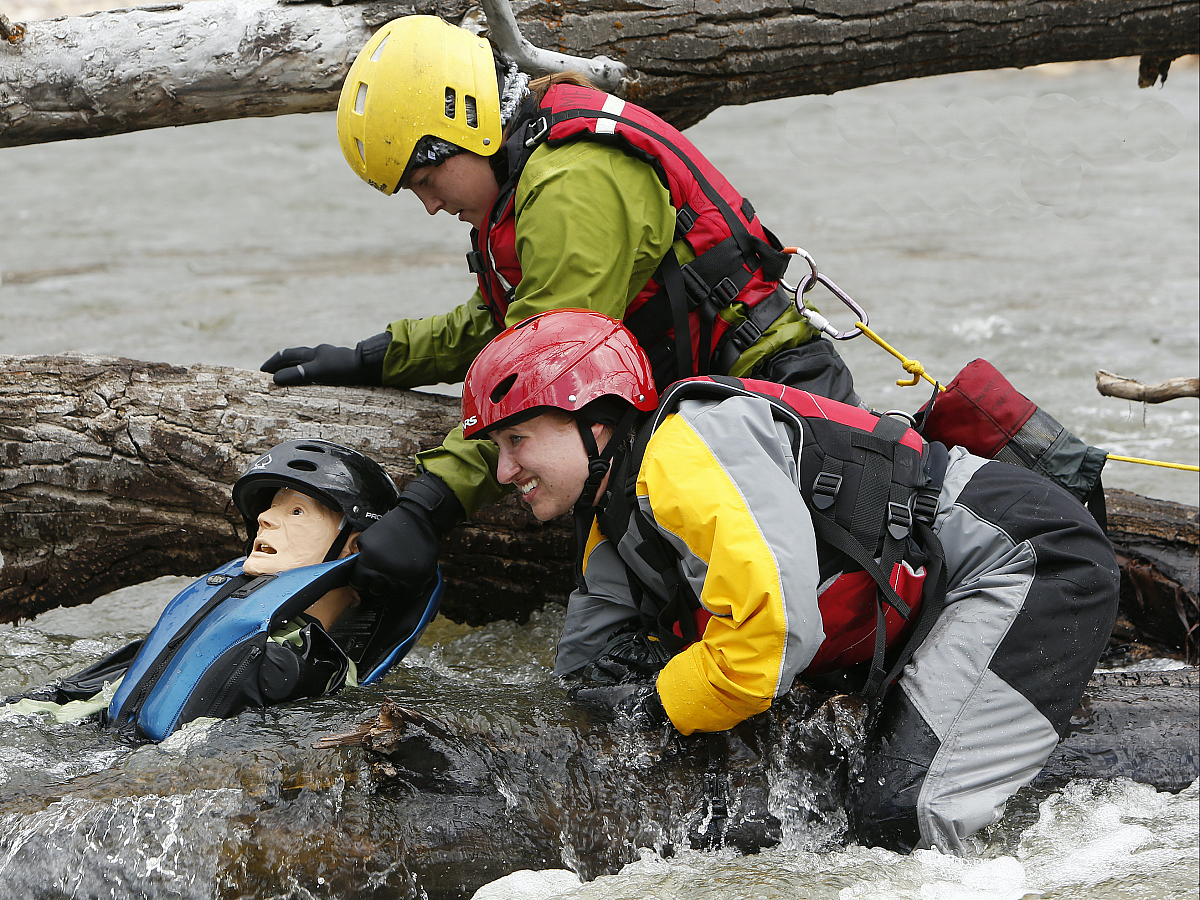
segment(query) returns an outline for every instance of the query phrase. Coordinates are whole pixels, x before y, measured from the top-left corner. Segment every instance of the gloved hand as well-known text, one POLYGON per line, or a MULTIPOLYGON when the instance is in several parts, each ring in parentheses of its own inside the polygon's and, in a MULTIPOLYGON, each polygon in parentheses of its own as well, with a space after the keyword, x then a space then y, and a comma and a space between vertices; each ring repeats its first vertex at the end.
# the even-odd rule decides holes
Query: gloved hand
POLYGON ((432 473, 423 473, 401 493, 397 506, 359 535, 359 554, 349 581, 365 602, 420 596, 435 579, 440 538, 464 517, 462 506, 445 482, 432 473))
POLYGON ((261 371, 274 373, 274 383, 283 386, 314 384, 343 385, 382 385, 383 362, 391 337, 387 331, 360 342, 353 348, 338 347, 330 344, 321 344, 314 348, 308 347, 289 348, 277 352, 260 367, 261 371))
POLYGON ((569 688, 568 693, 571 699, 581 704, 606 721, 619 722, 642 728, 654 728, 670 723, 657 690, 653 684, 636 684, 602 685, 586 683, 569 688))
POLYGON ((639 630, 622 632, 610 639, 596 659, 577 671, 584 681, 610 685, 653 681, 658 671, 669 661, 671 654, 668 648, 660 641, 639 630))

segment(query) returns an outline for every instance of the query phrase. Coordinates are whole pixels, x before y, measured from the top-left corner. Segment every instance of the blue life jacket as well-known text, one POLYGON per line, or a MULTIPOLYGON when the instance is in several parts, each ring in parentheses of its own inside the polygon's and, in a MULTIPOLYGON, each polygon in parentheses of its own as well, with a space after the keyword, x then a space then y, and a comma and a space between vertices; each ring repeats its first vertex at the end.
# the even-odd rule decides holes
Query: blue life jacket
POLYGON ((243 557, 226 564, 185 588, 170 602, 132 660, 107 710, 107 723, 114 728, 134 728, 140 736, 158 741, 197 717, 230 717, 245 709, 337 692, 345 683, 350 660, 356 664, 360 685, 378 681, 416 642, 437 611, 442 592, 441 574, 426 594, 411 603, 392 602, 386 608, 348 609, 330 635, 313 619, 300 628, 301 646, 269 640, 269 635, 285 621, 296 617, 329 591, 348 584, 354 556, 270 575, 253 576, 242 573, 243 557))

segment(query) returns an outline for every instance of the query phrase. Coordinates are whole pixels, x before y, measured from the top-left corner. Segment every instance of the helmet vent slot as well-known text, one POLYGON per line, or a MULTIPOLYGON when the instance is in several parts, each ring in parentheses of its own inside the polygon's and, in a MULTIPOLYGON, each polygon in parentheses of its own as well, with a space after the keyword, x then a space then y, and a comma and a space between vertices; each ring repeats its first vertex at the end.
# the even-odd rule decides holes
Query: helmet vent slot
POLYGON ((455 90, 451 87, 447 87, 445 91, 445 114, 447 118, 452 120, 456 118, 457 99, 455 90))
POLYGON ((467 125, 472 128, 478 128, 478 118, 476 104, 476 99, 472 96, 466 95, 464 99, 465 111, 467 125))
POLYGON ((318 465, 308 460, 289 460, 286 465, 290 468, 306 472, 314 472, 318 470, 318 465))
POLYGON ((509 392, 512 388, 518 376, 518 373, 512 373, 497 384, 490 393, 490 400, 494 403, 499 403, 509 392))
POLYGON ((324 454, 326 452, 323 447, 307 444, 296 446, 295 450, 299 451, 316 453, 320 453, 324 454))
POLYGON ((354 107, 354 113, 362 115, 365 109, 365 102, 367 94, 367 84, 360 82, 357 89, 354 107))
POLYGON ((372 54, 370 58, 372 62, 377 62, 379 59, 390 37, 390 33, 386 35, 372 54))

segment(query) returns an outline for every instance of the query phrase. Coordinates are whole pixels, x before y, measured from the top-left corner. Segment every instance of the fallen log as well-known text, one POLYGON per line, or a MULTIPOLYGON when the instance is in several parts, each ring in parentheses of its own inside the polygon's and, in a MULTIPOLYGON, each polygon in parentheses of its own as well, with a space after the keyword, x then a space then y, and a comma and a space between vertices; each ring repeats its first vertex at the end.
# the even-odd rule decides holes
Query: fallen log
MULTIPOLYGON (((1200 10, 1192 0, 1024 0, 1000 4, 926 0, 797 5, 761 0, 688 4, 665 0, 592 0, 568 5, 525 0, 514 5, 522 35, 537 47, 589 58, 605 54, 631 70, 617 93, 661 114, 679 128, 695 124, 719 106, 848 89, 864 85, 948 73, 1064 61, 1143 56, 1155 78, 1165 77, 1171 59, 1200 51, 1200 10)), ((0 147, 253 116, 332 110, 351 60, 377 26, 401 14, 436 13, 456 23, 474 14, 471 0, 366 0, 329 5, 316 2, 278 3, 273 0, 213 0, 201 3, 177 3, 25 23, 21 39, 0 44, 0 147)))
MULTIPOLYGON (((208 366, 184 367, 97 356, 0 357, 0 621, 26 620, 50 608, 83 604, 113 590, 164 575, 200 575, 241 553, 244 539, 240 517, 229 501, 229 488, 252 459, 284 439, 323 437, 361 450, 384 464, 402 486, 414 476, 413 453, 437 445, 458 420, 458 400, 446 396, 385 388, 277 387, 262 373, 208 366)), ((497 619, 523 619, 546 602, 564 602, 572 586, 572 538, 566 521, 541 524, 511 499, 485 510, 447 538, 442 562, 448 586, 442 612, 455 620, 476 624, 497 619)), ((1122 614, 1117 643, 1150 645, 1149 653, 1197 657, 1197 573, 1200 544, 1197 508, 1108 490, 1110 533, 1123 559, 1122 614)))
MULTIPOLYGON (((103 357, 0 357, 0 622, 28 619, 49 608, 86 603, 105 593, 166 574, 199 575, 244 552, 244 528, 230 500, 230 486, 254 458, 284 440, 316 436, 354 447, 380 461, 402 487, 414 476, 413 453, 437 445, 458 420, 458 399, 439 395, 379 388, 277 387, 262 373, 208 366, 183 367, 103 357)), ((472 524, 456 529, 446 544, 443 567, 447 582, 443 613, 474 624, 499 618, 522 619, 549 599, 563 599, 570 590, 572 542, 565 524, 543 526, 511 500, 483 511, 472 524)))
MULTIPOLYGON (((593 719, 551 681, 515 686, 443 677, 427 667, 404 667, 388 682, 392 700, 366 689, 184 730, 166 742, 123 756, 99 727, 74 737, 93 741, 92 755, 117 760, 92 773, 64 778, 57 770, 7 783, 0 805, 0 876, 15 896, 44 896, 66 880, 88 895, 108 895, 110 885, 148 900, 182 894, 164 874, 187 873, 186 896, 260 896, 286 883, 319 896, 466 900, 482 885, 515 870, 570 867, 585 879, 616 872, 646 846, 665 856, 690 847, 749 853, 781 844, 820 851, 835 849, 849 840, 842 805, 855 748, 861 743, 862 708, 857 698, 821 696, 798 686, 770 709, 726 733, 683 737, 669 729, 644 733, 593 719), (380 715, 361 723, 372 704, 380 715)), ((1032 814, 1039 799, 1072 778, 1128 778, 1175 792, 1200 777, 1196 707, 1198 673, 1191 669, 1168 673, 1096 676, 1068 734, 1036 782, 1010 805, 1032 814)))
MULTIPOLYGON (((382 789, 419 813, 426 835, 441 834, 409 857, 426 872, 420 884, 431 895, 457 896, 448 882, 479 878, 479 885, 496 876, 496 859, 513 860, 512 868, 542 868, 555 859, 568 860, 584 880, 618 871, 647 846, 666 856, 678 848, 732 849, 744 854, 776 846, 786 838, 790 845, 827 850, 849 839, 843 803, 862 731, 862 706, 857 697, 820 695, 797 685, 769 710, 725 733, 683 737, 669 728, 653 733, 623 731, 622 725, 603 725, 566 708, 552 714, 554 699, 541 697, 536 715, 542 745, 510 720, 488 717, 485 731, 475 722, 456 721, 432 704, 413 709, 398 702, 385 702, 379 717, 342 739, 371 751, 370 768, 382 789), (472 804, 484 815, 466 824, 459 810, 472 804), (479 848, 502 844, 492 859, 479 848), (444 883, 437 875, 453 873, 444 883)), ((1070 779, 1128 779, 1176 792, 1200 778, 1200 722, 1197 715, 1197 669, 1162 673, 1096 674, 1062 742, 1030 788, 1037 793, 1060 788, 1070 779)))
POLYGON ((1102 395, 1146 403, 1159 403, 1174 399, 1200 397, 1200 378, 1177 377, 1155 384, 1148 385, 1131 378, 1099 369, 1095 374, 1097 391, 1102 395))

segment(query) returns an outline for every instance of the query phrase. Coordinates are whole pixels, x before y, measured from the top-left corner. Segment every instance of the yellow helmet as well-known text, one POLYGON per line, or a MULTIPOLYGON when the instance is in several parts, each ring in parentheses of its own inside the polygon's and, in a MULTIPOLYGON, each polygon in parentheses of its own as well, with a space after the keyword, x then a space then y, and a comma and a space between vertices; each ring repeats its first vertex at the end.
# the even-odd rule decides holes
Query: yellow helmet
POLYGON ((498 83, 492 51, 487 41, 434 16, 414 15, 391 20, 376 32, 357 56, 342 87, 337 114, 338 137, 344 155, 354 172, 388 196, 397 190, 418 141, 429 134, 482 156, 490 156, 499 149, 502 132, 498 83))

